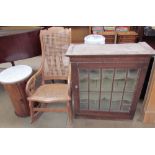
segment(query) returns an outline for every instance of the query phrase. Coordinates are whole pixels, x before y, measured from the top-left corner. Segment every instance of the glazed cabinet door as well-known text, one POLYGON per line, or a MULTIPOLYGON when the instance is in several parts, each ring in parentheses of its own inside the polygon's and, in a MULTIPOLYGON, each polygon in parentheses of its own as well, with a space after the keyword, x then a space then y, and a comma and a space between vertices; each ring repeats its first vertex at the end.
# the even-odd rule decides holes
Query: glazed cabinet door
POLYGON ((98 117, 113 118, 132 118, 136 109, 136 106, 139 98, 140 92, 145 75, 146 70, 137 65, 133 65, 133 64, 117 66, 109 64, 110 65, 88 63, 86 64, 75 64, 74 74, 75 78, 73 85, 74 92, 75 116, 78 115, 94 117, 94 116, 98 117))

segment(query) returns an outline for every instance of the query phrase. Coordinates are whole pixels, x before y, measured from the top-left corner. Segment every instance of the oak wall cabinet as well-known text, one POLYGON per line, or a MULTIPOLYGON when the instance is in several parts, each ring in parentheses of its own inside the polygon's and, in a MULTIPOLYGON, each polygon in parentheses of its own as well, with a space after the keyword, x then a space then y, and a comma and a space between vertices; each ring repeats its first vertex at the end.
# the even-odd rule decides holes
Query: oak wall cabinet
POLYGON ((71 65, 72 77, 72 87, 73 93, 74 109, 75 117, 81 116, 85 117, 98 118, 125 119, 132 119, 134 115, 136 108, 137 103, 139 99, 140 94, 143 84, 147 69, 151 56, 155 54, 154 50, 150 46, 145 43, 132 43, 128 44, 115 44, 95 45, 89 45, 83 44, 71 45, 68 50, 66 55, 70 57, 71 65))

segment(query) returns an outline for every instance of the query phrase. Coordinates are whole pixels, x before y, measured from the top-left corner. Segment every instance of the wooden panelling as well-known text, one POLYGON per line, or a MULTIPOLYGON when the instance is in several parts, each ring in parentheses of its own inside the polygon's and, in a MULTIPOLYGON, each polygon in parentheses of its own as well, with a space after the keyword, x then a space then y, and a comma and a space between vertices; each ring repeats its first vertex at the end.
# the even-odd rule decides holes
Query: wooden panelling
POLYGON ((4 87, 8 94, 12 102, 16 115, 20 116, 21 117, 25 117, 30 115, 29 104, 28 106, 27 96, 25 92, 25 86, 27 81, 24 81, 24 82, 13 84, 5 84, 4 87))
POLYGON ((130 32, 118 32, 117 35, 117 43, 133 43, 137 41, 138 35, 137 33, 133 31, 128 31, 130 32))
POLYGON ((150 78, 147 90, 145 97, 144 104, 144 122, 147 123, 155 123, 155 61, 152 68, 152 69, 150 78))
POLYGON ((105 38, 105 43, 108 44, 112 44, 116 42, 116 38, 117 36, 116 32, 102 32, 102 34, 105 38))
POLYGON ((76 27, 71 27, 72 33, 72 43, 84 43, 84 37, 88 35, 89 35, 89 26, 74 26, 76 27))

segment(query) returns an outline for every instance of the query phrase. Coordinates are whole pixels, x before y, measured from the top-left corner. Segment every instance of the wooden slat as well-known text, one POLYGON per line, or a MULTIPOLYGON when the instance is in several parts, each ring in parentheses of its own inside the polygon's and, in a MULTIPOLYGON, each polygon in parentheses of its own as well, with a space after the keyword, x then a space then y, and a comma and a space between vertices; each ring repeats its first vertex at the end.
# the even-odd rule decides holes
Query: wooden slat
POLYGON ((100 69, 100 85, 99 98, 99 109, 100 111, 101 98, 102 85, 102 69, 100 69))
POLYGON ((50 108, 33 108, 33 111, 48 112, 67 112, 67 109, 65 108, 56 108, 58 109, 50 108))
POLYGON ((126 74, 124 86, 123 91, 121 102, 120 109, 120 112, 122 107, 123 101, 123 99, 125 91, 126 84, 128 75, 128 70, 126 70, 126 74))
POLYGON ((96 55, 92 56, 93 55, 87 56, 74 56, 70 58, 71 62, 71 63, 76 62, 76 63, 80 62, 80 63, 84 62, 85 63, 89 62, 94 63, 105 63, 103 64, 109 63, 114 64, 112 63, 116 64, 114 63, 120 63, 120 59, 121 59, 121 63, 127 64, 131 63, 132 65, 132 63, 136 64, 139 63, 137 64, 142 63, 142 64, 144 63, 148 63, 149 59, 149 56, 143 56, 137 55, 139 56, 131 55, 133 56, 128 55, 127 57, 124 52, 124 57, 123 55, 117 56, 118 55, 108 56, 94 56, 96 55))
POLYGON ((90 96, 89 98, 90 92, 90 70, 88 70, 88 111, 89 109, 89 100, 90 96))
POLYGON ((109 113, 111 109, 111 107, 112 97, 114 84, 115 74, 116 69, 114 68, 113 76, 112 87, 111 93, 110 102, 109 113))

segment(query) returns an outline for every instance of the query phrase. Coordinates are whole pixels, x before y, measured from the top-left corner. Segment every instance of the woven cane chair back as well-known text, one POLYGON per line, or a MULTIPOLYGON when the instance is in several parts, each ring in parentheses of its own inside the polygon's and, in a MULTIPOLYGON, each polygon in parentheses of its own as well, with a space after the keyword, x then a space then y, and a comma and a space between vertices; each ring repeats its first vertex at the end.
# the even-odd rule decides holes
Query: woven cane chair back
POLYGON ((41 44, 42 50, 42 59, 43 75, 43 79, 46 80, 56 79, 67 80, 68 76, 69 68, 69 58, 65 56, 65 54, 71 42, 71 29, 67 29, 62 27, 52 27, 47 30, 41 30, 40 35, 41 44))

